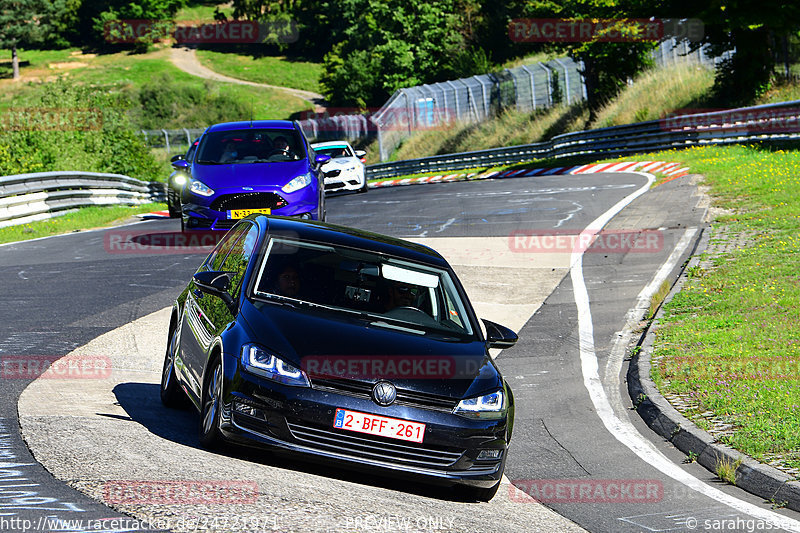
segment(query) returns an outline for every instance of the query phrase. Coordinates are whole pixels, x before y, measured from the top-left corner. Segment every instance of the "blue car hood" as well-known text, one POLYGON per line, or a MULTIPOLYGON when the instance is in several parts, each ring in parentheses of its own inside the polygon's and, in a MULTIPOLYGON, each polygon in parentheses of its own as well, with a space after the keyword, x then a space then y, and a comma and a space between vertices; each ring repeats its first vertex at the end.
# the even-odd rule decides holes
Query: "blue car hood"
POLYGON ((398 387, 455 398, 469 397, 502 387, 502 381, 496 368, 486 352, 485 344, 477 340, 444 340, 440 337, 407 333, 379 326, 370 325, 370 321, 331 312, 324 312, 274 303, 244 301, 241 309, 252 340, 277 354, 288 362, 307 371, 312 378, 315 373, 322 377, 344 378, 372 382, 387 378, 398 387), (338 374, 350 361, 354 364, 343 374, 338 374), (390 374, 380 374, 385 368, 390 374), (353 369, 356 374, 346 374, 353 369), (328 374, 332 369, 336 374, 328 374))
POLYGON ((215 165, 208 165, 194 164, 192 170, 192 178, 202 182, 216 191, 232 188, 240 189, 246 186, 257 188, 266 187, 282 187, 297 176, 309 172, 306 160, 299 161, 266 163, 246 163, 215 165))

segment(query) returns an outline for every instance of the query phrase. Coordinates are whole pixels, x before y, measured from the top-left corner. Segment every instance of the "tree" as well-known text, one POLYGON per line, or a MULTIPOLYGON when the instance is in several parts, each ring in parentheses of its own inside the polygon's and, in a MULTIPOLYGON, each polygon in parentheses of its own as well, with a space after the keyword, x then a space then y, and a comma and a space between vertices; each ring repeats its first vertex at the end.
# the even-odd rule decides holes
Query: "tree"
POLYGON ((396 89, 457 77, 469 62, 469 39, 463 34, 464 26, 459 9, 469 2, 454 0, 409 1, 405 0, 344 0, 338 4, 339 14, 335 17, 350 22, 341 33, 341 39, 325 56, 321 84, 326 97, 335 104, 362 108, 382 104, 396 89))
POLYGON ((643 40, 642 28, 630 20, 636 18, 649 18, 659 3, 645 0, 574 0, 558 3, 547 0, 531 0, 517 7, 522 11, 513 18, 553 18, 596 22, 604 28, 594 33, 594 39, 581 42, 555 42, 550 44, 549 48, 565 53, 584 63, 582 72, 586 86, 590 120, 594 119, 596 112, 608 101, 615 96, 628 80, 652 64, 650 53, 657 43, 643 40), (615 35, 614 39, 607 40, 610 35, 615 35))
POLYGON ((722 57, 726 52, 736 51, 718 65, 715 80, 714 91, 718 104, 739 105, 750 103, 768 88, 780 54, 783 40, 789 35, 796 33, 800 24, 800 4, 793 0, 778 0, 768 3, 758 0, 723 0, 699 2, 692 0, 667 0, 664 14, 698 18, 704 22, 704 37, 695 46, 711 45, 708 50, 712 56, 722 57))
POLYGON ((57 0, 50 2, 46 0, 0 0, 0 48, 11 49, 13 79, 20 79, 18 51, 18 47, 34 45, 44 40, 47 35, 53 20, 59 16, 65 9, 63 0, 57 0))

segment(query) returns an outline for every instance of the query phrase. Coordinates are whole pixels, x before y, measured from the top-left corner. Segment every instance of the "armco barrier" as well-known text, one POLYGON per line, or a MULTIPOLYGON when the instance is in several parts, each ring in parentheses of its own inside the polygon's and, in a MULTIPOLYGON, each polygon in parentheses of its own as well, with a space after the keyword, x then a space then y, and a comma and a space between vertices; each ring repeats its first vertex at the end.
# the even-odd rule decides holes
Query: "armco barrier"
POLYGON ((417 159, 371 165, 366 169, 368 179, 379 179, 430 172, 443 172, 511 164, 543 158, 559 158, 590 154, 604 157, 695 146, 760 142, 783 142, 800 140, 800 100, 752 107, 672 117, 658 120, 559 135, 549 141, 517 146, 428 157, 417 159))
POLYGON ((135 205, 156 201, 164 201, 165 197, 164 185, 157 182, 145 182, 124 175, 87 172, 44 172, 0 177, 0 228, 53 217, 66 211, 85 206, 118 204, 135 205))

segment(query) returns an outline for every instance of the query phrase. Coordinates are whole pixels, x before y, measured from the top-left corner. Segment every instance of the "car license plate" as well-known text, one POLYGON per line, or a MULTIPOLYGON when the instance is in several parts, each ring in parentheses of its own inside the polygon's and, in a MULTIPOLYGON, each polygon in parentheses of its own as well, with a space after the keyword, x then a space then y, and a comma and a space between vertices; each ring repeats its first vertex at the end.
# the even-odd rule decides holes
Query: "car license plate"
POLYGON ((425 431, 425 424, 387 417, 373 415, 342 409, 337 409, 333 427, 341 429, 396 439, 422 443, 425 431))
POLYGON ((258 209, 247 209, 233 210, 229 211, 229 219, 241 219, 255 213, 262 214, 271 214, 271 208, 260 208, 258 209))

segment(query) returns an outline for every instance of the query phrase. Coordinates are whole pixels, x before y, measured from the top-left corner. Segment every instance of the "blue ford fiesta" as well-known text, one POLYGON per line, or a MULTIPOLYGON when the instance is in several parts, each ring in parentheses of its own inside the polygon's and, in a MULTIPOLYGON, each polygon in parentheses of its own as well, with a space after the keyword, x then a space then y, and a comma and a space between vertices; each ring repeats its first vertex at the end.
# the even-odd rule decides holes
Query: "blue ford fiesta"
POLYGON ((291 216, 314 220, 325 220, 324 191, 322 165, 329 160, 329 156, 315 155, 297 122, 287 121, 249 121, 217 124, 208 128, 201 137, 193 160, 176 162, 190 176, 181 196, 183 230, 228 230, 239 220, 253 213, 291 216))

